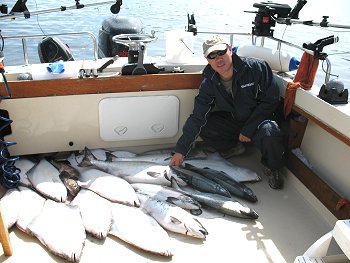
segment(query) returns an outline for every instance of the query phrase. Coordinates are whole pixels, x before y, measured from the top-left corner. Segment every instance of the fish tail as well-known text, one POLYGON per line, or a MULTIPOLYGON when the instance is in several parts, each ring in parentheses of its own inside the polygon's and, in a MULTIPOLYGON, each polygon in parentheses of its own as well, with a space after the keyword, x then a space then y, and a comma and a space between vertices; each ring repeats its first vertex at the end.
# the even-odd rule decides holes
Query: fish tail
POLYGON ((109 162, 113 161, 113 159, 117 158, 115 155, 107 151, 106 152, 106 161, 109 162))
POLYGON ((84 167, 93 166, 92 164, 92 160, 96 160, 96 158, 92 153, 87 147, 85 147, 83 152, 84 156, 80 163, 77 165, 80 167, 84 167))
POLYGON ((182 190, 178 184, 176 180, 176 178, 175 178, 172 176, 170 177, 171 187, 177 190, 182 190))

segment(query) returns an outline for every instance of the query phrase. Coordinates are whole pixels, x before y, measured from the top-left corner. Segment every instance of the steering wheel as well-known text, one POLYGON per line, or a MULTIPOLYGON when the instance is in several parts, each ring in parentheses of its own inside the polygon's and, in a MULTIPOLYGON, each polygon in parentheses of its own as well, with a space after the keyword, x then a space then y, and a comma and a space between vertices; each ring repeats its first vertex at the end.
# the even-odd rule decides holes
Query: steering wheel
POLYGON ((138 46, 139 44, 148 43, 149 43, 156 40, 158 38, 153 35, 155 34, 150 35, 146 34, 120 34, 112 37, 112 41, 116 43, 120 43, 129 46, 138 46))
MULTIPOLYGON (((112 39, 113 42, 118 43, 125 45, 129 47, 129 57, 132 51, 137 53, 137 61, 136 65, 133 69, 132 71, 132 75, 138 75, 147 74, 147 71, 144 66, 143 63, 145 48, 145 44, 153 41, 157 39, 154 35, 152 31, 152 35, 142 34, 121 34, 113 36, 112 39)), ((130 59, 129 62, 130 64, 130 59)))

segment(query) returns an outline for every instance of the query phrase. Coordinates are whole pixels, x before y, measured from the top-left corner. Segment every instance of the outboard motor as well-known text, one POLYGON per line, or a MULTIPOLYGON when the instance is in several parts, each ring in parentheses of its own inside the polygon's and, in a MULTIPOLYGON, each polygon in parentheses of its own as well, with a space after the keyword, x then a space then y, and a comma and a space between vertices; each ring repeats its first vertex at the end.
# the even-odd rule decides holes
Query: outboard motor
POLYGON ((102 29, 99 30, 98 56, 99 58, 110 57, 117 55, 120 57, 128 57, 128 46, 121 44, 112 42, 112 37, 116 35, 123 34, 143 34, 143 25, 140 19, 135 19, 123 17, 115 16, 110 16, 103 21, 102 25, 102 29))
POLYGON ((38 45, 38 50, 39 56, 41 63, 49 63, 61 60, 66 61, 74 61, 74 58, 68 46, 60 41, 58 38, 54 37, 45 37, 38 45))

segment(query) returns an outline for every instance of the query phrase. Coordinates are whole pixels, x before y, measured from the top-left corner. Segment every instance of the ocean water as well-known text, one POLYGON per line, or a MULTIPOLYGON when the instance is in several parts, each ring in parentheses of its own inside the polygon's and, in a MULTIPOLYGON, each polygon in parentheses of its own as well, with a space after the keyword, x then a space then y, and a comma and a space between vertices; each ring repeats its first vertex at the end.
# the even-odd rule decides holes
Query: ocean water
MULTIPOLYGON (((165 56, 165 32, 172 30, 187 30, 187 14, 194 14, 198 31, 194 44, 194 56, 202 56, 201 44, 212 32, 225 33, 252 33, 252 22, 255 17, 253 4, 263 1, 246 0, 242 1, 213 0, 179 0, 175 1, 165 0, 160 1, 152 0, 143 1, 135 0, 124 0, 118 16, 137 18, 141 20, 144 28, 144 33, 149 34, 154 30, 157 40, 147 44, 147 56, 165 56)), ((0 26, 1 34, 6 37, 60 33, 79 32, 87 31, 93 33, 97 39, 103 20, 113 15, 109 10, 112 3, 64 11, 46 12, 39 15, 33 15, 28 19, 21 18, 0 20, 0 26)), ((320 27, 295 24, 288 26, 281 24, 277 24, 274 29, 274 37, 284 40, 299 46, 307 42, 314 42, 322 38, 334 35, 339 37, 339 42, 325 47, 323 51, 328 54, 328 58, 331 63, 331 79, 338 79, 342 81, 346 88, 350 88, 350 29, 334 27, 320 27)), ((308 0, 299 14, 300 21, 308 21, 321 22, 323 16, 329 16, 328 20, 329 24, 350 27, 350 0, 333 0, 331 5, 328 1, 308 0)), ((70 47, 76 59, 93 59, 92 40, 88 37, 80 36, 78 37, 61 37, 60 39, 70 47)), ((5 66, 23 64, 22 45, 21 40, 5 40, 4 46, 5 66)), ((27 0, 27 5, 29 12, 55 10, 59 10, 60 6, 73 7, 76 2, 72 0, 63 0, 59 1, 51 0, 27 0)), ((30 63, 40 62, 36 45, 40 39, 28 39, 27 44, 30 63)), ((320 86, 324 83, 326 62, 320 63, 315 83, 320 86)), ((251 36, 238 36, 233 39, 233 45, 237 46, 251 43, 251 36)), ((301 59, 302 51, 282 44, 282 48, 294 56, 301 59)), ((274 3, 287 4, 293 8, 298 0, 281 0, 274 3)), ((10 11, 15 0, 0 0, 0 4, 7 4, 10 11)), ((265 46, 275 49, 277 44, 265 39, 265 46)), ((81 5, 107 1, 80 0, 81 5)))

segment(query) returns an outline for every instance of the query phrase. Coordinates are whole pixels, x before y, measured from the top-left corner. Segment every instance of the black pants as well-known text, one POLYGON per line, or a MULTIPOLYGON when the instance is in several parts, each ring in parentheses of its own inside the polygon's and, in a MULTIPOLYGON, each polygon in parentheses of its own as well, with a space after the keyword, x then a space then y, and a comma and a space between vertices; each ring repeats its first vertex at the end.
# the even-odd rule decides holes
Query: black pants
MULTIPOLYGON (((224 151, 236 146, 243 124, 242 122, 235 120, 229 112, 218 111, 212 113, 209 117, 206 126, 202 128, 200 135, 204 142, 219 151, 224 151)), ((261 151, 261 162, 267 167, 271 169, 278 169, 284 166, 284 154, 285 150, 283 134, 277 123, 272 120, 264 120, 259 126, 257 130, 251 139, 253 144, 261 151)))

